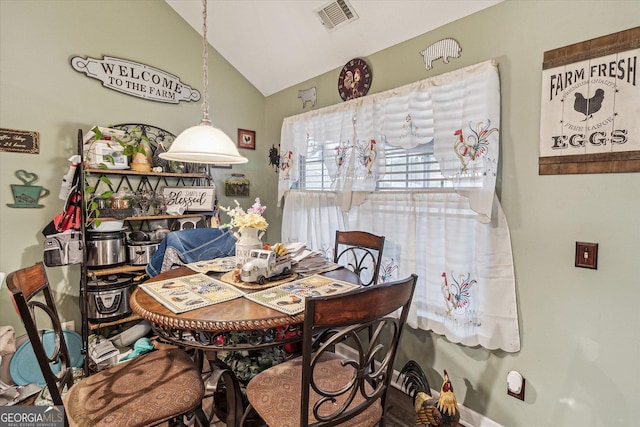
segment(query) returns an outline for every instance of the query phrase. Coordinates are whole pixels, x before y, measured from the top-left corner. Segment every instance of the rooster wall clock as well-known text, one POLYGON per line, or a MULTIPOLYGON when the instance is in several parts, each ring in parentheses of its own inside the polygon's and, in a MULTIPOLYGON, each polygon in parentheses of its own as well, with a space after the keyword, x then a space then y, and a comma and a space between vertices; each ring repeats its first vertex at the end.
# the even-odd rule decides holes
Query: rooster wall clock
POLYGON ((345 64, 340 73, 338 81, 338 91, 341 97, 344 101, 361 97, 367 94, 371 85, 372 77, 371 69, 370 68, 366 61, 360 58, 354 58, 345 64))

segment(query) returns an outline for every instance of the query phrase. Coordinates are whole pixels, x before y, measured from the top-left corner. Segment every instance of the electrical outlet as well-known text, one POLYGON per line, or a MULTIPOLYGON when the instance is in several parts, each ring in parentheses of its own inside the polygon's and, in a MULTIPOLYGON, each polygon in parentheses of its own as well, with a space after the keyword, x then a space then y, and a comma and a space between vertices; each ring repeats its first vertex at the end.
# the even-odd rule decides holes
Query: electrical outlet
POLYGON ((65 322, 61 323, 62 329, 71 330, 75 330, 75 324, 73 320, 65 322))
POLYGON ((598 245, 597 243, 576 242, 575 267, 580 267, 584 268, 597 269, 598 245))

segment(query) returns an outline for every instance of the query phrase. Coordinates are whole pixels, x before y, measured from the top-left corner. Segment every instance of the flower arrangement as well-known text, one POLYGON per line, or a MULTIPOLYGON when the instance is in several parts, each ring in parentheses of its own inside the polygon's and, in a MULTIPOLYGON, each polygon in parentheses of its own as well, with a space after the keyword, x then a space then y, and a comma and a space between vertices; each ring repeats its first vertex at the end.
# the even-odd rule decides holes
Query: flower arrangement
POLYGON ((251 227, 263 231, 267 229, 268 224, 262 215, 266 208, 265 206, 261 205, 260 199, 256 198, 254 204, 245 212, 236 199, 234 201, 237 206, 233 209, 229 207, 225 208, 221 206, 220 209, 227 213, 232 220, 227 224, 222 225, 221 228, 230 228, 237 227, 240 232, 242 232, 244 228, 251 227))

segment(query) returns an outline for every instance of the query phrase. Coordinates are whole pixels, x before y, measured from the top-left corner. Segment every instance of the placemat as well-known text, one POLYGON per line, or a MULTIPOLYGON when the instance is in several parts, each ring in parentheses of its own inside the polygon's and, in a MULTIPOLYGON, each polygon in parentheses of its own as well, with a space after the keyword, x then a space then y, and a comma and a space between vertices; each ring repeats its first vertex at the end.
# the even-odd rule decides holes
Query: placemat
POLYGON ((319 275, 313 275, 290 283, 286 283, 273 288, 251 293, 244 294, 244 297, 257 303, 279 311, 286 314, 293 315, 300 313, 305 310, 305 299, 308 297, 333 295, 343 293, 359 287, 358 285, 333 279, 319 275))
POLYGON ((275 286, 293 281, 297 279, 298 275, 297 273, 293 273, 289 276, 278 280, 269 281, 262 285, 258 283, 252 282, 242 282, 244 281, 237 282, 233 281, 234 271, 231 271, 224 274, 220 279, 222 281, 229 284, 236 286, 237 288, 249 290, 261 290, 268 289, 275 286))
POLYGON ((140 284, 138 287, 150 295, 165 307, 175 313, 181 313, 214 304, 240 297, 244 294, 241 290, 201 273, 164 280, 140 284))

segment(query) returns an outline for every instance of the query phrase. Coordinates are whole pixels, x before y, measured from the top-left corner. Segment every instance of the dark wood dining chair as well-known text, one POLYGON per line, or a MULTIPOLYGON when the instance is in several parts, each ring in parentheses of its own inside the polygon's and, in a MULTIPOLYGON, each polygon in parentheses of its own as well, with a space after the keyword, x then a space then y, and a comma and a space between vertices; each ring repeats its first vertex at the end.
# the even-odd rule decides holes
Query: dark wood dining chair
POLYGON ((183 414, 197 413, 201 424, 206 419, 199 409, 204 393, 204 386, 200 371, 186 352, 178 348, 154 351, 80 379, 73 379, 69 353, 48 279, 42 262, 11 273, 5 279, 16 309, 22 320, 44 378, 53 405, 63 405, 66 415, 65 425, 78 426, 148 426, 175 419, 181 419, 183 414), (52 327, 55 335, 54 349, 46 348, 37 324, 38 320, 52 327))
POLYGON ((246 391, 249 404, 244 414, 245 418, 253 409, 270 427, 328 426, 338 425, 351 426, 384 426, 385 401, 393 371, 393 365, 400 337, 406 321, 417 278, 414 274, 405 279, 364 288, 337 295, 306 298, 303 328, 303 350, 301 356, 270 368, 260 373, 249 382, 246 391), (348 344, 352 353, 343 356, 331 351, 335 345, 348 344), (361 331, 373 327, 374 332, 371 340, 363 340, 361 331))
POLYGON ((337 230, 335 238, 334 258, 334 262, 343 264, 348 268, 355 272, 360 278, 363 286, 377 284, 380 270, 385 239, 385 237, 362 231, 343 231, 337 230))

